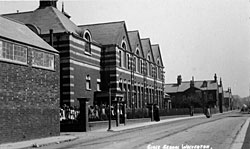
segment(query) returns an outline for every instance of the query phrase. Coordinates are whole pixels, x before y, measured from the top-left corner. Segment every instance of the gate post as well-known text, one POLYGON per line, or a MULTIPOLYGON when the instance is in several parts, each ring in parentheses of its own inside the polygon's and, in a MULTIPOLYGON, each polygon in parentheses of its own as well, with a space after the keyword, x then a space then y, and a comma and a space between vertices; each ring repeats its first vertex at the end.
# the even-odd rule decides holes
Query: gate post
POLYGON ((118 127, 120 123, 120 109, 119 102, 117 99, 116 108, 116 126, 118 127))
POLYGON ((80 109, 79 122, 79 131, 81 131, 85 132, 89 131, 89 127, 88 116, 88 101, 91 99, 87 98, 77 98, 78 102, 79 100, 80 105, 80 109))
POLYGON ((124 121, 124 125, 126 125, 127 114, 126 107, 126 103, 124 101, 123 109, 124 121))

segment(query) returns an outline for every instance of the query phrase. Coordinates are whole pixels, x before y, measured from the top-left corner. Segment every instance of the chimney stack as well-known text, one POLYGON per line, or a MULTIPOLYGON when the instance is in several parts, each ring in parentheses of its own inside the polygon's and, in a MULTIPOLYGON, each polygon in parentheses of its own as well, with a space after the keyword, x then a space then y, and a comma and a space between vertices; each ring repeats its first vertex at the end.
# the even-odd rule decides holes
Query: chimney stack
POLYGON ((181 75, 178 75, 177 78, 177 83, 179 86, 182 82, 182 78, 181 75))
POLYGON ((192 75, 192 80, 190 82, 190 87, 194 87, 195 86, 194 81, 194 77, 192 75))
POLYGON ((57 0, 40 0, 40 4, 38 9, 43 9, 43 8, 51 6, 57 8, 57 0))
POLYGON ((50 44, 53 48, 53 41, 54 43, 53 36, 53 29, 48 30, 50 31, 50 44))
POLYGON ((214 76, 214 81, 217 82, 217 77, 216 72, 214 76))

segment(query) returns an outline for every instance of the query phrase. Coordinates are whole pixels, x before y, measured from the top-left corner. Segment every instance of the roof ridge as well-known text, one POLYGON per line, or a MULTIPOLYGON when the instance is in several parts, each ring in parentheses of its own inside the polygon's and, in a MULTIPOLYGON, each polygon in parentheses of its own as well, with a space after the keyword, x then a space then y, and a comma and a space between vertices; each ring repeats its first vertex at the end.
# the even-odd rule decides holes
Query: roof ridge
POLYGON ((27 11, 23 12, 20 12, 16 13, 18 12, 12 13, 1 14, 1 16, 9 15, 13 15, 20 14, 31 13, 35 11, 27 11))
POLYGON ((88 24, 82 25, 78 25, 79 27, 88 26, 102 25, 109 24, 123 23, 125 23, 125 21, 113 21, 115 22, 110 22, 98 23, 88 24))
POLYGON ((148 37, 144 38, 141 38, 141 40, 150 40, 150 38, 148 37))
POLYGON ((150 45, 152 46, 159 46, 159 44, 157 43, 153 44, 150 45))
POLYGON ((27 25, 22 22, 15 19, 9 18, 10 17, 0 15, 0 17, 1 17, 14 22, 19 24, 24 25, 26 26, 27 25))
POLYGON ((136 33, 140 31, 138 30, 131 30, 133 31, 128 31, 128 33, 131 32, 129 33, 133 32, 137 32, 136 33))
POLYGON ((62 28, 68 32, 70 31, 64 26, 64 23, 63 25, 62 21, 58 16, 55 10, 55 9, 59 11, 60 12, 59 10, 51 6, 47 8, 53 9, 52 10, 53 12, 58 20, 58 21, 60 25, 61 27, 62 25, 62 28))

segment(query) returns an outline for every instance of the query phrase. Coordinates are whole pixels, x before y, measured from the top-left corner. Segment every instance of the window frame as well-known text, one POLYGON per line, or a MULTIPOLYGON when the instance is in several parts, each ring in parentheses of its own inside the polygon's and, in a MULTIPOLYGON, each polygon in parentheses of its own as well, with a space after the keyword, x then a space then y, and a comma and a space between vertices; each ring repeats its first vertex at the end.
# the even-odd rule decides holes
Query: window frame
POLYGON ((83 38, 85 39, 86 43, 85 42, 84 50, 85 54, 87 54, 91 55, 92 52, 91 47, 92 38, 90 33, 87 29, 84 33, 83 38), (86 37, 88 34, 88 38, 86 37))
POLYGON ((36 48, 33 48, 31 52, 32 58, 32 62, 31 63, 32 67, 34 67, 46 69, 51 70, 55 70, 55 54, 50 53, 52 52, 47 52, 46 50, 46 52, 36 48), (35 64, 34 63, 34 52, 39 52, 43 54, 43 65, 35 64), (54 58, 52 60, 54 61, 50 64, 52 64, 52 67, 50 67, 44 66, 44 63, 45 59, 44 61, 45 55, 44 57, 45 54, 49 55, 54 58))
POLYGON ((121 68, 122 66, 122 52, 123 51, 119 50, 119 64, 118 64, 121 68))
POLYGON ((90 91, 91 89, 91 77, 88 75, 87 74, 85 81, 86 81, 85 86, 86 90, 90 91))
MULTIPOLYGON (((28 64, 28 47, 20 44, 17 44, 17 43, 4 40, 0 39, 0 60, 3 61, 14 63, 26 65, 28 64), (16 56, 19 57, 21 56, 19 55, 15 55, 16 51, 15 52, 16 48, 15 50, 16 47, 21 48, 18 50, 24 50, 23 56, 24 55, 25 62, 23 61, 18 60, 18 58, 16 58, 16 56), (12 50, 12 59, 7 57, 7 55, 6 57, 8 51, 6 50, 12 50), (9 44, 7 45, 11 46, 11 49, 9 49, 5 47, 4 48, 4 44, 9 44), (5 54, 4 52, 5 50, 5 54)), ((20 51, 17 50, 19 53, 20 54, 20 51)))
POLYGON ((101 91, 101 83, 100 79, 97 79, 97 84, 96 89, 97 91, 101 91))

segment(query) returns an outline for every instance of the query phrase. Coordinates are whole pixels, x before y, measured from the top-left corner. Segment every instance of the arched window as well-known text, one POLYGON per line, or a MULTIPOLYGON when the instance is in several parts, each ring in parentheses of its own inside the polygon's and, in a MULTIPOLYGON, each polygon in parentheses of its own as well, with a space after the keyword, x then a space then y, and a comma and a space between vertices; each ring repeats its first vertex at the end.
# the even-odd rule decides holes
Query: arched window
POLYGON ((124 40, 122 43, 122 49, 127 50, 126 44, 124 40))
POLYGON ((85 52, 90 53, 91 53, 91 36, 89 31, 85 31, 84 34, 84 38, 86 41, 85 48, 85 52))
POLYGON ((127 61, 126 52, 125 52, 127 49, 126 43, 123 39, 121 46, 124 51, 124 65, 123 65, 125 68, 129 66, 127 66, 127 61))

